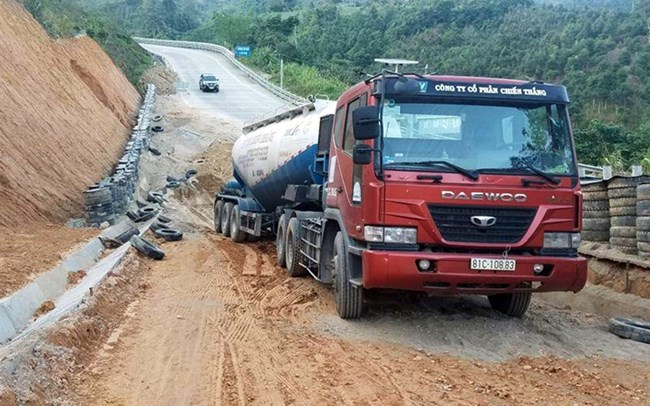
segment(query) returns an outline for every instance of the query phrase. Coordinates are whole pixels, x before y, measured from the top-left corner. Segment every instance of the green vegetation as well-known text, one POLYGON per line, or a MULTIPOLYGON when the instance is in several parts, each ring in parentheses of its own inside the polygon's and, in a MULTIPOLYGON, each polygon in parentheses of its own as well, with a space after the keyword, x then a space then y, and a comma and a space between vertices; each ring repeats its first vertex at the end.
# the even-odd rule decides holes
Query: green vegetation
POLYGON ((187 38, 231 45, 244 44, 253 46, 254 52, 250 62, 257 67, 276 73, 280 58, 297 68, 292 72, 290 67, 284 76, 287 87, 301 94, 316 88, 334 97, 339 90, 361 78, 359 72, 376 72, 380 67, 372 61, 377 57, 398 57, 418 60, 432 71, 455 75, 487 76, 542 80, 566 85, 573 100, 571 108, 580 161, 600 165, 617 153, 624 166, 644 160, 650 149, 650 49, 648 38, 650 27, 650 2, 646 0, 555 1, 551 0, 432 0, 339 2, 338 6, 329 2, 275 2, 259 1, 258 10, 270 11, 269 4, 283 3, 281 12, 216 13, 198 29, 188 33, 187 38), (323 86, 324 82, 335 81, 335 86, 323 86), (293 73, 302 78, 291 81, 293 73))
POLYGON ((46 29, 50 36, 57 38, 66 38, 85 33, 96 41, 105 51, 135 86, 139 86, 139 80, 142 75, 152 64, 151 56, 126 34, 120 31, 117 25, 113 20, 87 12, 79 7, 65 0, 22 0, 25 6, 39 23, 46 29))
MULTIPOLYGON (((349 85, 360 80, 362 72, 375 73, 380 67, 372 61, 378 57, 396 57, 420 60, 420 73, 426 64, 430 71, 454 75, 487 76, 540 80, 567 85, 573 102, 571 108, 580 161, 587 163, 619 162, 625 167, 650 157, 650 0, 263 0, 76 0, 81 4, 101 13, 106 19, 119 22, 119 28, 133 35, 214 42, 230 47, 245 44, 253 47, 253 56, 245 62, 267 73, 278 83, 280 59, 285 61, 285 87, 301 95, 324 94, 334 98, 349 85)), ((56 19, 57 28, 74 26, 76 19, 56 19)), ((63 3, 63 0, 28 0, 34 3, 63 3)))

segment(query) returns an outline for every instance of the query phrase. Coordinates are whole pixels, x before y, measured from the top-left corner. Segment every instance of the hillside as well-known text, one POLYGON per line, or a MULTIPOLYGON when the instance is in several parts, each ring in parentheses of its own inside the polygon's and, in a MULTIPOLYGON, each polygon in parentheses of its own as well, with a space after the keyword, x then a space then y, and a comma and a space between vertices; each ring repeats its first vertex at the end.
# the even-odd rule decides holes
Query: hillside
POLYGON ((581 162, 595 164, 612 163, 622 169, 644 160, 650 164, 650 0, 635 0, 632 14, 630 1, 618 0, 592 2, 574 0, 557 5, 526 0, 424 0, 390 1, 369 0, 361 6, 353 6, 351 2, 294 8, 292 13, 262 13, 244 9, 237 13, 215 13, 210 21, 187 35, 188 39, 209 41, 228 45, 247 44, 253 47, 252 63, 262 70, 277 75, 280 57, 288 68, 284 79, 289 89, 305 95, 306 90, 335 97, 342 86, 324 85, 336 80, 351 84, 361 79, 359 72, 377 72, 380 67, 372 61, 379 56, 419 60, 418 73, 427 65, 428 71, 454 75, 485 76, 540 80, 567 85, 572 100, 571 113, 576 133, 576 141, 581 162), (321 74, 305 74, 307 68, 321 74))
POLYGON ((99 46, 89 37, 80 37, 68 40, 53 40, 25 9, 12 0, 0 2, 0 122, 0 202, 0 226, 12 226, 38 221, 64 221, 69 215, 82 213, 81 192, 90 184, 100 179, 111 167, 118 157, 129 134, 132 116, 138 105, 140 97, 135 89, 99 46))

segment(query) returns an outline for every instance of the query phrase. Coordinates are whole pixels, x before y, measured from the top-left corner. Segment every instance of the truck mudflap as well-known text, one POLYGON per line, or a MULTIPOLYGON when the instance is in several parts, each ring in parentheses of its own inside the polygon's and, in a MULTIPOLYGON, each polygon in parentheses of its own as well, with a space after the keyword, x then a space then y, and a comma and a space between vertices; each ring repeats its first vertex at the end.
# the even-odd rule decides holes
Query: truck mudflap
MULTIPOLYGON (((569 291, 578 292, 584 287, 587 277, 587 259, 580 257, 512 256, 508 258, 516 260, 516 269, 512 271, 482 271, 472 270, 470 266, 472 255, 424 252, 405 252, 364 250, 362 254, 363 272, 363 286, 368 289, 373 288, 395 289, 445 294, 478 294, 482 295, 520 291, 546 292, 557 291, 569 291), (421 271, 417 264, 421 260, 428 260, 432 264, 428 271, 421 271), (538 275, 533 272, 534 264, 543 264, 545 271, 538 275)), ((491 255, 480 255, 480 257, 498 259, 502 257, 491 255)))

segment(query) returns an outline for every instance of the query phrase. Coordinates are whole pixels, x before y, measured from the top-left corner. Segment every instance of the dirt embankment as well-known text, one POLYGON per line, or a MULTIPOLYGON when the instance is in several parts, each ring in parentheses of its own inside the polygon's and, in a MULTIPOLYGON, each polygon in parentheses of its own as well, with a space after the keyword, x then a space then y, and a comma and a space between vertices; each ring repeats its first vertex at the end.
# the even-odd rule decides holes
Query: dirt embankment
POLYGON ((98 45, 91 38, 83 37, 61 41, 51 39, 38 23, 22 7, 12 0, 0 2, 0 109, 0 214, 0 226, 13 226, 41 220, 60 221, 71 215, 82 211, 81 193, 86 186, 98 180, 107 173, 120 154, 131 128, 131 121, 140 99, 136 90, 98 45))

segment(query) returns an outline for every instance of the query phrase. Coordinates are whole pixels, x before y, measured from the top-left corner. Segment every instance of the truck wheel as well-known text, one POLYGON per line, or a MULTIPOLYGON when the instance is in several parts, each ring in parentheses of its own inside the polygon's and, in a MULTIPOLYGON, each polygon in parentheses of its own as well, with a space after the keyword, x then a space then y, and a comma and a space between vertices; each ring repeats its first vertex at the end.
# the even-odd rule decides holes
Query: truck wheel
POLYGON ((286 230, 287 226, 286 215, 282 214, 279 220, 276 237, 276 245, 277 261, 278 265, 284 268, 287 266, 286 261, 286 230))
POLYGON ((241 219, 240 210, 238 205, 234 205, 231 211, 230 228, 230 236, 233 241, 237 243, 245 242, 247 233, 243 231, 240 227, 241 219))
POLYGON ((355 319, 361 317, 363 310, 363 288, 353 286, 350 282, 351 276, 350 267, 348 261, 346 248, 343 239, 343 234, 339 231, 334 239, 333 264, 334 294, 337 311, 339 315, 342 319, 355 319))
POLYGON ((518 293, 513 293, 489 295, 488 297, 491 307, 495 310, 512 317, 522 317, 526 312, 529 306, 533 292, 516 292, 518 293))
POLYGON ((306 271, 300 264, 302 259, 302 255, 301 253, 303 245, 302 238, 302 233, 299 226, 299 220, 296 218, 292 218, 288 224, 285 241, 286 245, 286 262, 288 275, 292 277, 297 277, 305 275, 306 271))
POLYGON ((222 200, 218 200, 215 205, 214 208, 214 223, 215 231, 218 233, 222 233, 222 220, 224 208, 224 201, 222 200))
POLYGON ((222 230, 222 234, 226 237, 230 237, 230 233, 231 231, 230 227, 231 215, 233 207, 234 206, 232 202, 225 202, 221 220, 222 230))

